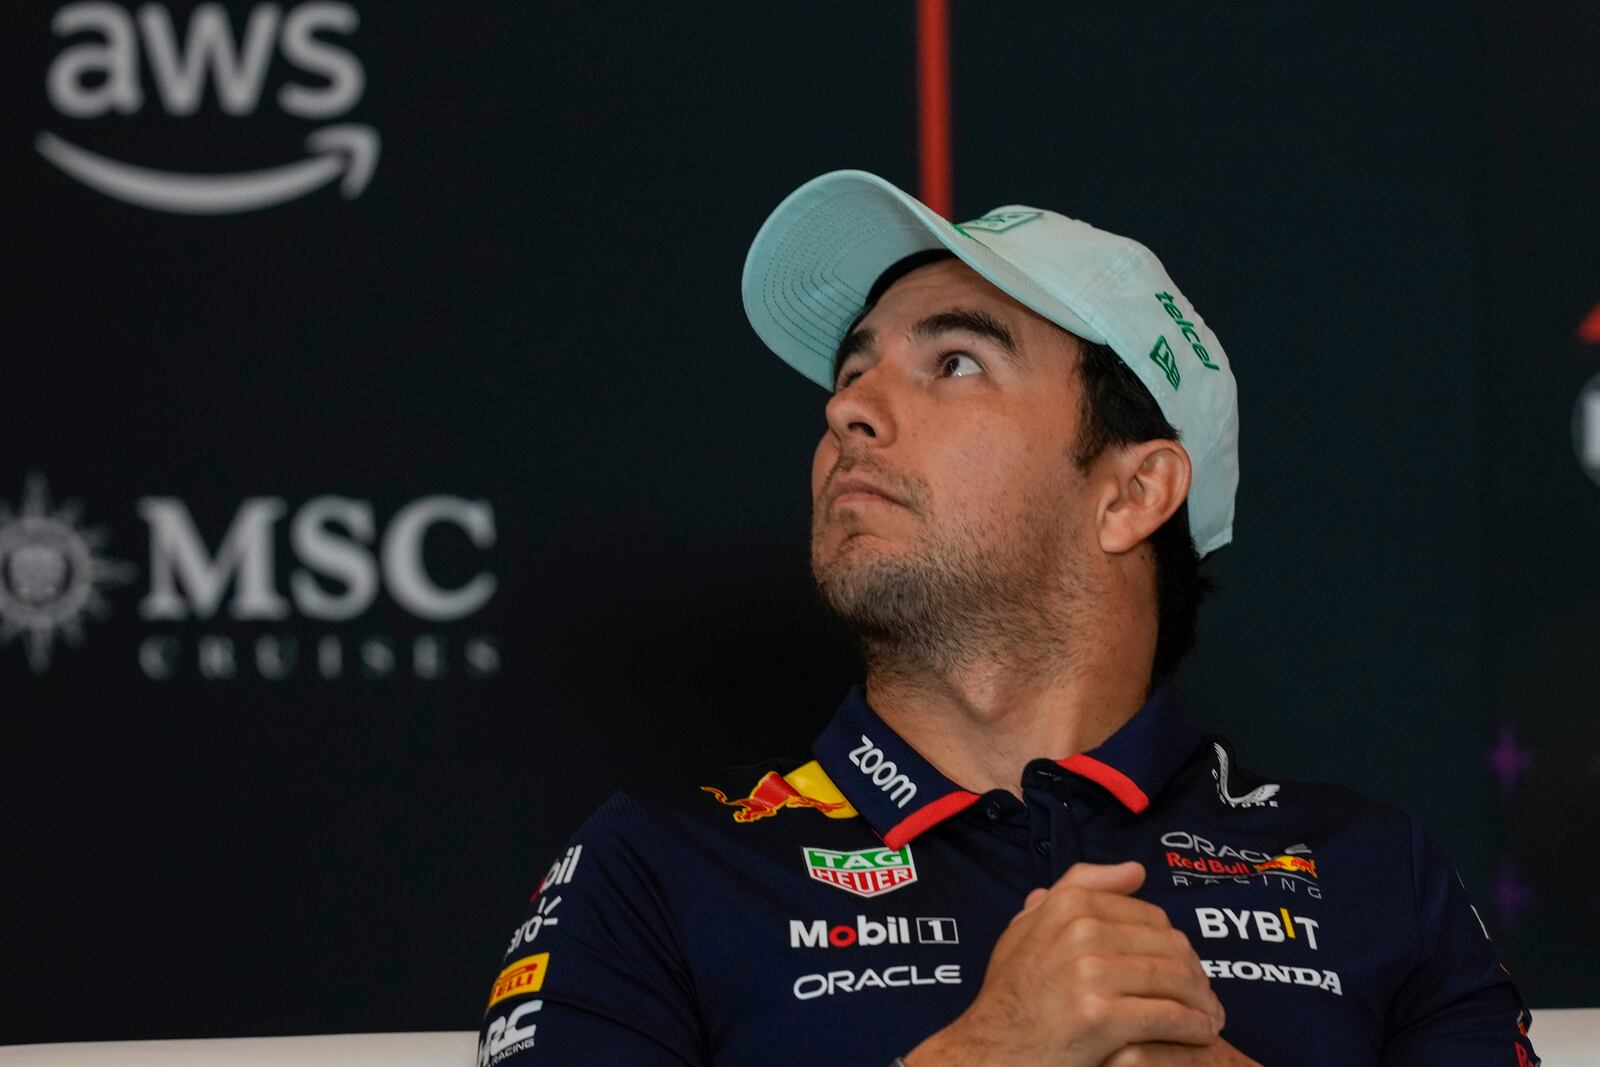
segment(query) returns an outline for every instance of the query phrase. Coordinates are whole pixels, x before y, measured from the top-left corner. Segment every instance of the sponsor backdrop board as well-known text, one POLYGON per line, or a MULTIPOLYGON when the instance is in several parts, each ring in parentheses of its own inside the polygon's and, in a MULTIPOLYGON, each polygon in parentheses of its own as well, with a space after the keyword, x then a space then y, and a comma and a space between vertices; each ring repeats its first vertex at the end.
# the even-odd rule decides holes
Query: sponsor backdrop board
POLYGON ((1498 812, 1493 875, 1486 889, 1533 990, 1575 1004, 1600 1005, 1600 863, 1593 854, 1600 839, 1600 658, 1600 574, 1588 563, 1600 535, 1600 209, 1593 192, 1593 177, 1600 169, 1600 147, 1567 131, 1600 123, 1600 88, 1594 83, 1592 58, 1600 48, 1600 24, 1556 4, 1514 5, 1497 2, 1485 6, 1486 81, 1482 299, 1483 410, 1486 696, 1491 718, 1489 763, 1498 812))
MULTIPOLYGON (((823 395, 761 349, 738 305, 743 250, 772 205, 808 176, 848 165, 917 186, 916 44, 910 3, 699 6, 307 3, 14 3, 2 35, 6 449, 0 452, 0 828, 4 852, 0 1041, 145 1038, 474 1027, 509 927, 579 819, 619 785, 693 781, 699 768, 803 749, 858 672, 849 647, 812 600, 806 568, 807 476, 823 395), (138 979, 86 995, 82 976, 107 960, 138 979)), ((1197 718, 1238 738, 1243 760, 1270 775, 1339 779, 1418 812, 1454 855, 1535 1004, 1600 999, 1549 931, 1594 925, 1592 857, 1524 830, 1594 799, 1592 730, 1561 777, 1497 772, 1545 757, 1520 750, 1488 765, 1508 722, 1551 760, 1589 703, 1558 682, 1597 624, 1591 592, 1568 580, 1568 554, 1532 553, 1563 604, 1537 617, 1495 565, 1527 549, 1488 494, 1545 496, 1516 477, 1522 425, 1542 426, 1539 471, 1566 495, 1541 521, 1576 546, 1593 526, 1595 498, 1564 434, 1585 371, 1568 338, 1588 291, 1540 307, 1560 411, 1519 387, 1507 354, 1532 342, 1483 300, 1484 89, 1513 91, 1537 54, 1509 53, 1485 76, 1472 12, 1428 3, 1372 21, 1350 13, 1121 16, 1030 4, 1003 20, 959 2, 951 10, 956 215, 1021 201, 1075 213, 1152 245, 1225 339, 1241 375, 1245 436, 1237 543, 1215 559, 1221 585, 1182 687, 1197 718), (1518 424, 1485 415, 1488 396, 1511 393, 1518 424)), ((1552 165, 1561 149, 1529 129, 1517 149, 1552 165)), ((1493 193, 1524 196, 1501 158, 1493 193)))

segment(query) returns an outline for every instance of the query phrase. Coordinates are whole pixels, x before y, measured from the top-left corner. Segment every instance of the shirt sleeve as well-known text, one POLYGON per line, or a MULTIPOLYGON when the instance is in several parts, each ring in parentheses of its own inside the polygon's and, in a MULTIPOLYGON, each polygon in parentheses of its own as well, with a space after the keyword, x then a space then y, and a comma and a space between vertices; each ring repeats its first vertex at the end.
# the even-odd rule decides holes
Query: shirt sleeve
POLYGON ((1531 1020, 1515 984, 1502 964, 1477 911, 1469 901, 1462 880, 1436 843, 1411 819, 1413 883, 1419 932, 1418 956, 1391 1004, 1382 1067, 1536 1067, 1540 1062, 1526 1034, 1531 1020))
POLYGON ((513 932, 491 991, 479 1038, 477 1067, 521 1067, 525 1064, 625 1063, 642 1067, 696 1067, 706 1062, 697 1001, 665 886, 664 852, 651 817, 634 798, 618 792, 589 818, 546 874, 531 899, 522 923, 513 932))

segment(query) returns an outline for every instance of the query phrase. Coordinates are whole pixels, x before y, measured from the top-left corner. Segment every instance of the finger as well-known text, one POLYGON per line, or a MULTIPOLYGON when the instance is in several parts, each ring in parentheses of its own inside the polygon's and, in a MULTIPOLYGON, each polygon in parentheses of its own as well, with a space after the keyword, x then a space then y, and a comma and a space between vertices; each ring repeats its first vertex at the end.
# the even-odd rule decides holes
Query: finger
POLYGON ((1100 1067, 1182 1067, 1186 1064, 1193 1064, 1196 1053, 1193 1046, 1162 1042, 1152 1042, 1126 1046, 1105 1061, 1100 1067))
POLYGON ((1073 864, 1057 881, 1056 886, 1073 885, 1095 891, 1128 894, 1135 892, 1144 881, 1145 871, 1142 865, 1133 861, 1109 865, 1088 863, 1073 864))
POLYGON ((1186 1046, 1204 1046, 1215 1042, 1222 1028, 1212 1016, 1171 1000, 1131 996, 1118 998, 1112 1005, 1111 1015, 1117 1040, 1130 1045, 1148 1042, 1166 1042, 1186 1046))
POLYGON ((1039 905, 1046 910, 1042 917, 1047 921, 1066 923, 1082 915, 1090 915, 1112 922, 1141 923, 1170 929, 1171 923, 1165 911, 1157 905, 1115 892, 1089 890, 1077 885, 1058 883, 1049 890, 1047 898, 1039 905))
POLYGON ((1027 913, 1037 906, 1046 899, 1048 892, 1046 889, 1041 887, 1033 890, 1028 893, 1025 899, 1022 913, 1027 913))
MULTIPOLYGON (((1204 1016, 1211 1030, 1207 1039, 1215 1036, 1225 1022, 1225 1012, 1203 972, 1188 961, 1162 956, 1107 955, 1088 953, 1074 957, 1069 965, 1080 988, 1093 990, 1102 995, 1171 1002, 1204 1016)), ((1134 1040, 1176 1039, 1141 1035, 1134 1040)))
POLYGON ((1094 916, 1081 916, 1058 932, 1058 947, 1068 950, 1068 955, 1137 956, 1160 957, 1175 960, 1187 966, 1199 977, 1209 981, 1202 968, 1197 954, 1187 936, 1176 929, 1141 923, 1124 923, 1110 922, 1094 916))

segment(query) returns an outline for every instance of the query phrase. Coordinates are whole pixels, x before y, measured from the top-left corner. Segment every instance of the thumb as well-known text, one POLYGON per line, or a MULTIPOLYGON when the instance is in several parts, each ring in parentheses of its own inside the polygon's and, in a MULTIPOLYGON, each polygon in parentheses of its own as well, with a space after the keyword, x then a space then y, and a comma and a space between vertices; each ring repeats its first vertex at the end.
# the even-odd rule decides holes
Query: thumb
POLYGON ((1133 860, 1112 865, 1085 863, 1080 862, 1069 868, 1057 882, 1057 886, 1075 886, 1094 891, 1111 892, 1125 895, 1132 894, 1141 886, 1145 878, 1145 868, 1133 860))

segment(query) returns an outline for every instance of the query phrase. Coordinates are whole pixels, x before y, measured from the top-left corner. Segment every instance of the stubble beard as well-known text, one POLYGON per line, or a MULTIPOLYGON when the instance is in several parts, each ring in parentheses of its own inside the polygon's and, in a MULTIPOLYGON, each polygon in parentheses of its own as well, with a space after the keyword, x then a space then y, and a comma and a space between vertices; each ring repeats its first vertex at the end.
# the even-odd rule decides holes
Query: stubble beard
POLYGON ((925 527, 910 549, 899 554, 880 551, 872 538, 857 534, 836 546, 827 560, 821 559, 822 520, 813 519, 811 560, 813 578, 823 603, 851 632, 872 674, 960 673, 967 664, 1002 661, 1021 669, 1044 669, 1074 644, 1074 605, 1082 591, 1072 567, 1063 581, 1058 561, 1067 541, 1059 509, 1038 501, 1022 510, 1023 521, 1012 531, 989 530, 972 521, 925 527))

